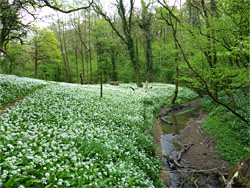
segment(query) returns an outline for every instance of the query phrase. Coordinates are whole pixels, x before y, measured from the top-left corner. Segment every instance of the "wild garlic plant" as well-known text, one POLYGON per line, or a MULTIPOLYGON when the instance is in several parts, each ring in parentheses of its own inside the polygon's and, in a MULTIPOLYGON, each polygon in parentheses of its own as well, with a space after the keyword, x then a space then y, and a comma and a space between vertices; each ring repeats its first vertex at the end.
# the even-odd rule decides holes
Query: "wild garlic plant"
MULTIPOLYGON (((104 95, 100 100, 100 85, 84 85, 59 83, 57 84, 50 84, 10 109, 0 117, 0 185, 6 187, 120 187, 153 187, 161 185, 159 178, 160 161, 157 156, 153 140, 148 131, 153 125, 153 113, 161 108, 164 103, 170 100, 174 89, 173 85, 159 84, 153 84, 153 89, 145 90, 141 88, 129 89, 130 85, 114 86, 104 85, 104 95)), ((183 89, 184 96, 188 91, 192 99, 197 96, 193 91, 183 89)))

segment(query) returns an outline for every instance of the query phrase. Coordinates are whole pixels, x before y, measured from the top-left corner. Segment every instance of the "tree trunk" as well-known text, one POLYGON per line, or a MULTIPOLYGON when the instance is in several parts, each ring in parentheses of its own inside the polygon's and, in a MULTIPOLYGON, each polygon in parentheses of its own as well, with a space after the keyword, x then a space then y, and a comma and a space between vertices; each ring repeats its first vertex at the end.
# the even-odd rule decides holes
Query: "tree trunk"
POLYGON ((112 75, 112 79, 113 81, 117 81, 118 78, 117 77, 116 67, 115 60, 115 54, 113 50, 112 49, 111 56, 111 61, 113 69, 112 75))
POLYGON ((148 80, 151 84, 153 81, 153 70, 152 59, 152 55, 151 40, 150 33, 147 33, 146 39, 147 41, 146 51, 146 55, 148 70, 148 80))
POLYGON ((164 44, 166 44, 167 32, 167 24, 164 29, 164 41, 163 39, 164 44))
POLYGON ((85 51, 86 65, 87 77, 87 81, 89 81, 89 75, 88 62, 88 51, 85 51))
POLYGON ((70 70, 68 58, 67 51, 66 40, 64 26, 63 27, 63 33, 62 34, 63 38, 64 50, 66 52, 64 52, 66 63, 66 69, 68 73, 68 82, 71 83, 72 83, 72 78, 70 70))
POLYGON ((81 56, 82 70, 82 81, 84 82, 85 71, 84 62, 84 52, 83 45, 81 42, 81 54, 80 52, 81 56))
POLYGON ((178 57, 178 50, 177 52, 178 48, 176 41, 175 43, 175 51, 176 49, 175 60, 176 72, 175 87, 174 95, 171 101, 172 105, 173 103, 174 105, 177 98, 178 94, 179 78, 179 72, 178 57))
POLYGON ((37 78, 38 66, 38 46, 36 42, 35 45, 35 58, 34 56, 35 64, 35 78, 37 78))
POLYGON ((101 84, 100 82, 101 86, 100 96, 101 100, 103 96, 103 87, 102 83, 103 71, 101 69, 101 84))
POLYGON ((67 62, 63 46, 63 42, 62 38, 61 27, 59 19, 58 20, 58 32, 59 36, 60 48, 62 54, 64 65, 66 76, 66 82, 69 82, 69 76, 67 68, 67 62))
POLYGON ((163 81, 162 78, 162 44, 161 43, 162 43, 160 39, 160 51, 159 57, 160 65, 160 81, 162 82, 163 81))
POLYGON ((9 67, 9 74, 12 74, 12 70, 13 62, 10 62, 9 67))
POLYGON ((58 64, 58 68, 57 69, 58 75, 57 76, 57 80, 60 81, 61 77, 61 73, 59 65, 59 62, 58 64))
POLYGON ((38 61, 36 57, 35 58, 35 78, 37 78, 38 66, 38 61))
POLYGON ((129 52, 130 58, 133 64, 136 78, 137 83, 137 87, 143 87, 143 84, 141 83, 141 79, 139 74, 137 62, 137 56, 135 54, 133 41, 131 38, 128 42, 128 44, 127 44, 129 52))
POLYGON ((78 48, 76 43, 75 52, 75 59, 76 69, 77 83, 79 83, 79 76, 78 67, 78 63, 77 58, 78 60, 78 53, 77 52, 78 48))
POLYGON ((89 30, 88 34, 89 44, 89 56, 90 70, 90 78, 91 84, 93 82, 92 67, 92 57, 91 42, 91 35, 90 34, 91 26, 90 17, 91 19, 90 15, 91 17, 90 12, 90 8, 88 9, 89 11, 89 18, 88 16, 89 22, 89 30))
MULTIPOLYGON (((26 64, 22 63, 22 75, 24 78, 25 74, 25 65, 26 64)), ((1 71, 0 70, 0 72, 1 72, 1 71)))
POLYGON ((93 82, 93 78, 92 69, 92 55, 91 48, 90 46, 89 53, 89 57, 90 71, 90 78, 91 84, 93 82))

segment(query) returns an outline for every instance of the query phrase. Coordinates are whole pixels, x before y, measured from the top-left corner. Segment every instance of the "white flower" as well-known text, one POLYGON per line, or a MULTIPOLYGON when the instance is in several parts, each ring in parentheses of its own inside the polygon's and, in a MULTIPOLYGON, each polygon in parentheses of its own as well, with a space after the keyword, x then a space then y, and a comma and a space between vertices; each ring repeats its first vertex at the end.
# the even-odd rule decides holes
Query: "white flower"
POLYGON ((41 181, 43 184, 47 184, 47 182, 45 178, 42 178, 41 181))
POLYGON ((57 185, 62 185, 62 182, 58 182, 57 185))
POLYGON ((12 175, 13 173, 14 175, 18 173, 17 171, 12 171, 12 175))
POLYGON ((14 147, 12 144, 7 144, 7 145, 11 150, 15 148, 14 147))
POLYGON ((68 181, 64 181, 66 185, 66 186, 70 186, 70 183, 68 181))

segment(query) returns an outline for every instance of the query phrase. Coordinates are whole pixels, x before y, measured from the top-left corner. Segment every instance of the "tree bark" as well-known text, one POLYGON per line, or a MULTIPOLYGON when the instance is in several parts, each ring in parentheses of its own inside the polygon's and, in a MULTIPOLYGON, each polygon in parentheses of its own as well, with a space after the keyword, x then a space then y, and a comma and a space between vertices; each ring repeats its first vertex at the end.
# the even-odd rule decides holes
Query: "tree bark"
POLYGON ((88 57, 88 51, 85 50, 85 53, 86 65, 87 79, 88 82, 89 80, 89 68, 88 63, 89 65, 88 60, 89 60, 88 57))
MULTIPOLYGON (((148 79, 151 84, 153 81, 153 69, 152 54, 151 41, 151 37, 149 36, 147 36, 146 41, 147 39, 147 45, 146 56, 148 68, 148 79)), ((149 35, 151 34, 147 34, 149 35)))
POLYGON ((103 80, 102 79, 103 75, 103 71, 101 69, 101 84, 100 82, 101 85, 100 96, 101 100, 103 96, 103 85, 102 84, 103 80))
POLYGON ((116 65, 116 62, 114 50, 112 50, 111 55, 111 61, 113 69, 112 75, 112 79, 113 81, 117 81, 118 77, 117 79, 116 65))
POLYGON ((78 50, 77 44, 76 43, 75 50, 75 59, 76 69, 77 83, 79 83, 79 74, 78 67, 78 63, 77 58, 78 60, 78 54, 77 50, 78 50))
POLYGON ((179 54, 177 50, 178 50, 178 47, 176 41, 175 43, 175 47, 176 51, 175 58, 176 74, 175 84, 175 88, 174 95, 171 101, 172 105, 173 103, 174 105, 177 98, 178 94, 179 78, 179 71, 178 58, 178 54, 179 54))
POLYGON ((35 78, 37 78, 38 66, 38 48, 37 50, 38 47, 36 42, 35 45, 35 58, 34 56, 35 64, 35 78))
POLYGON ((58 32, 59 36, 60 48, 62 54, 64 65, 64 67, 66 75, 66 82, 69 82, 69 76, 67 68, 67 62, 63 46, 63 42, 62 38, 61 27, 59 17, 58 19, 58 32))
POLYGON ((81 53, 80 51, 81 56, 82 70, 82 81, 84 82, 85 71, 84 60, 84 52, 83 45, 81 42, 81 53))
POLYGON ((137 62, 137 58, 135 54, 133 40, 131 40, 133 39, 129 40, 128 48, 131 61, 132 61, 134 68, 135 76, 136 74, 137 87, 143 87, 143 84, 141 82, 140 76, 139 74, 137 62))
POLYGON ((93 75, 92 72, 92 57, 91 42, 91 35, 90 34, 91 26, 90 17, 91 19, 90 15, 91 17, 90 13, 90 9, 88 9, 89 11, 89 15, 88 19, 89 23, 88 27, 89 27, 88 35, 89 43, 89 56, 90 70, 90 80, 92 84, 93 80, 93 76, 92 78, 93 75))
POLYGON ((66 41, 65 32, 64 25, 63 27, 62 35, 63 39, 64 53, 64 54, 66 62, 66 69, 68 73, 68 82, 70 83, 74 82, 72 80, 72 78, 70 70, 68 58, 67 51, 66 41))

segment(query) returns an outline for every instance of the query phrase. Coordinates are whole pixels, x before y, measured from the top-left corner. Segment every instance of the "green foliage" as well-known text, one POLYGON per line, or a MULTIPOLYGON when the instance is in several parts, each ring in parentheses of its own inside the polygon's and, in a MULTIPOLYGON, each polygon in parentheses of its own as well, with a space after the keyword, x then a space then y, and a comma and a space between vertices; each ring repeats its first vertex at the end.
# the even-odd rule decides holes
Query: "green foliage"
POLYGON ((22 23, 21 18, 22 17, 20 12, 22 8, 27 8, 25 4, 23 4, 19 1, 10 2, 7 0, 1 0, 0 11, 1 12, 0 17, 0 22, 1 26, 0 33, 0 49, 3 50, 10 41, 16 39, 22 41, 22 37, 24 37, 27 33, 27 26, 22 23))
MULTIPOLYGON (((0 117, 0 160, 1 186, 10 187, 21 185, 28 187, 56 186, 61 187, 69 186, 78 187, 134 187, 162 187, 159 177, 160 162, 157 156, 154 143, 147 129, 152 129, 153 118, 152 114, 157 112, 167 100, 170 100, 173 92, 173 86, 153 83, 153 89, 145 90, 141 88, 130 89, 130 83, 117 86, 104 85, 104 97, 100 100, 98 85, 83 86, 72 84, 60 83, 56 84, 50 84, 14 107, 0 117)), ((30 80, 16 77, 12 82, 17 83, 27 80, 27 86, 30 80)), ((183 89, 181 93, 185 95, 191 92, 183 89)), ((2 89, 8 90, 9 86, 2 89)), ((43 81, 37 82, 43 85, 43 81)), ((6 82, 6 86, 12 83, 6 82)), ((5 78, 12 78, 10 75, 5 78)))
POLYGON ((56 38, 54 33, 50 31, 47 29, 43 29, 41 30, 37 30, 35 34, 30 42, 31 46, 31 50, 30 53, 32 57, 33 58, 37 58, 39 61, 42 60, 44 61, 42 62, 53 63, 60 61, 61 57, 61 53, 59 47, 60 44, 56 38))
MULTIPOLYGON (((250 132, 250 127, 244 123, 238 118, 226 109, 218 104, 214 104, 209 97, 205 97, 202 102, 204 108, 210 111, 210 113, 206 121, 202 125, 205 131, 210 134, 217 138, 217 148, 218 152, 223 158, 227 160, 231 163, 234 164, 249 155, 250 137, 249 138, 250 132)), ((249 102, 248 98, 241 94, 237 94, 237 98, 240 102, 239 103, 243 106, 241 107, 247 112, 240 111, 245 117, 249 116, 249 102)))
POLYGON ((29 94, 43 87, 48 83, 28 78, 20 78, 16 76, 9 76, 0 74, 0 91, 1 89, 0 98, 0 109, 4 108, 6 106, 11 103, 16 101, 16 100, 29 94))

